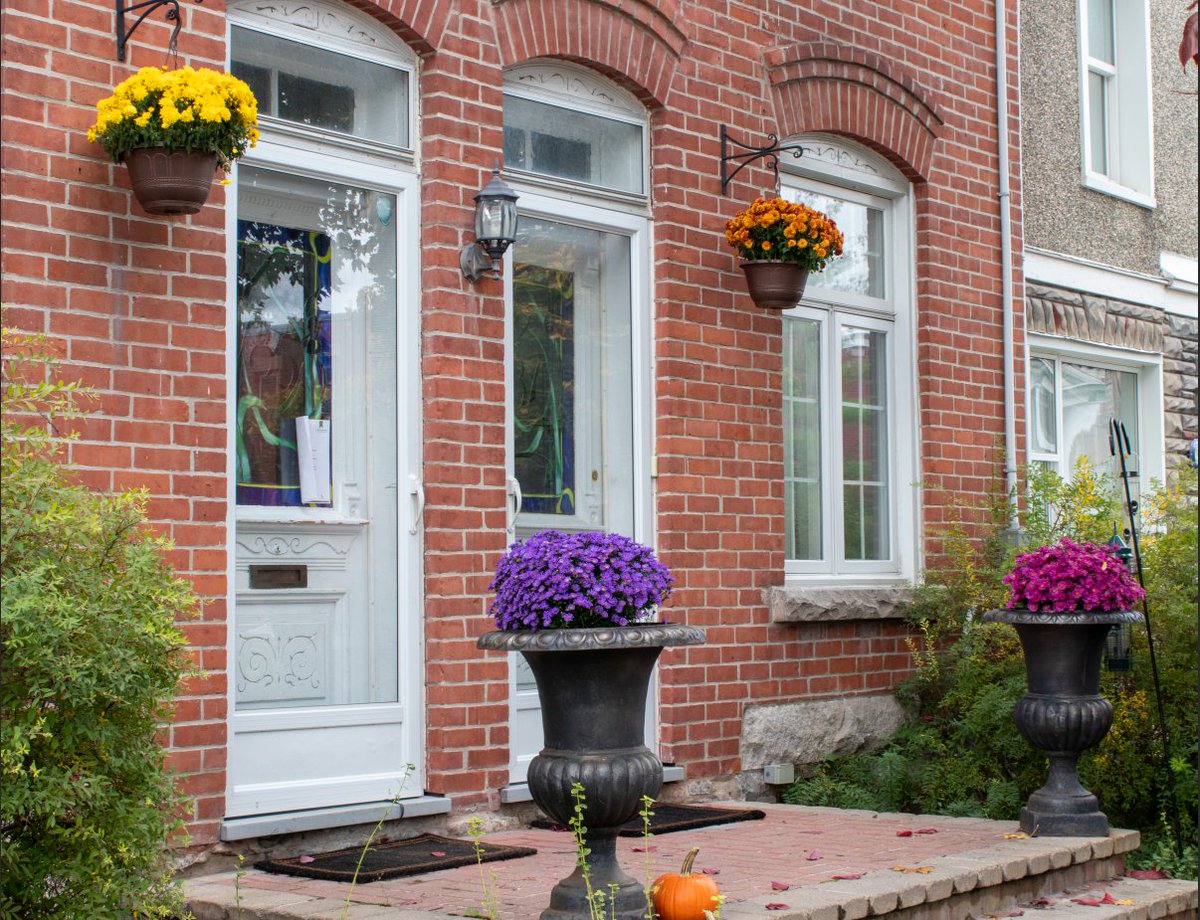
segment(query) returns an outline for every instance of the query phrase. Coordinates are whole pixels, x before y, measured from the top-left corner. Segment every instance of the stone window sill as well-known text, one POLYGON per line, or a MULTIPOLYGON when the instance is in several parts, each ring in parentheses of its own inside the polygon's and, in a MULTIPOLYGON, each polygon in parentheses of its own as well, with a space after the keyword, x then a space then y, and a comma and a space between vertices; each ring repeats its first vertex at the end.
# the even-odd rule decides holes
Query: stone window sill
POLYGON ((767 588, 763 593, 772 621, 776 623, 900 619, 904 617, 904 604, 911 598, 911 587, 904 585, 857 587, 813 587, 787 585, 767 588))

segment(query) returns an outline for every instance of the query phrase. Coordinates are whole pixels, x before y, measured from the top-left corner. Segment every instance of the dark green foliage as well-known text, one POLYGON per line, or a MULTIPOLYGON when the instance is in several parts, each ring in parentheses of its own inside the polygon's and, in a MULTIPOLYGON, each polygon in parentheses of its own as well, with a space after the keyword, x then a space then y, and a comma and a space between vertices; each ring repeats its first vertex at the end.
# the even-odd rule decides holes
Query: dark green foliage
MULTIPOLYGON (((821 763, 784 792, 785 802, 1014 820, 1027 796, 1046 780, 1046 757, 1023 740, 1012 721, 1012 707, 1026 689, 1023 657, 1015 631, 1005 625, 974 622, 980 612, 1004 605, 1008 592, 1002 580, 1017 550, 1002 539, 1008 514, 1002 499, 992 506, 990 531, 972 539, 963 526, 952 526, 941 537, 940 563, 932 566, 914 593, 909 613, 921 636, 913 648, 918 670, 896 693, 910 715, 883 752, 821 763)), ((1114 725, 1106 741, 1081 757, 1080 773, 1114 826, 1141 829, 1147 843, 1130 864, 1155 864, 1195 878, 1195 816, 1197 807, 1197 528, 1194 471, 1181 471, 1172 485, 1144 498, 1142 555, 1175 767, 1177 793, 1185 838, 1193 841, 1190 860, 1175 857, 1170 822, 1162 818, 1168 806, 1167 780, 1144 625, 1134 628, 1135 669, 1103 673, 1103 692, 1114 705, 1114 725)), ((1123 517, 1112 487, 1083 463, 1069 482, 1043 470, 1032 475, 1024 545, 1041 546, 1065 536, 1105 542, 1123 517)))
POLYGON ((94 918, 169 915, 179 906, 165 842, 177 823, 178 798, 156 737, 187 664, 184 639, 174 621, 192 612, 195 602, 186 582, 174 578, 162 559, 163 542, 142 533, 142 500, 136 495, 100 496, 72 483, 55 455, 62 442, 47 430, 70 409, 72 387, 44 382, 44 361, 13 356, 35 344, 6 333, 3 422, 0 633, 0 759, 4 792, 0 799, 0 916, 15 918, 94 918))

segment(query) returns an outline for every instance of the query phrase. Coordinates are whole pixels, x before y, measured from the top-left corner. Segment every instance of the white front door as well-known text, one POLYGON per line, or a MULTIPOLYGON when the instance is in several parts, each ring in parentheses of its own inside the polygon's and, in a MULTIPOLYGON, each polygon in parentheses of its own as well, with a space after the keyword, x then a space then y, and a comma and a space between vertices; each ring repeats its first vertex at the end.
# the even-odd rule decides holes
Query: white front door
MULTIPOLYGON (((508 471, 511 494, 510 538, 522 538, 540 529, 615 531, 648 542, 645 490, 649 471, 644 461, 648 366, 647 343, 645 240, 648 229, 645 219, 577 203, 567 204, 522 191, 518 237, 508 258, 509 332, 509 434, 508 471)), ((533 676, 522 656, 510 656, 510 782, 524 782, 529 762, 542 747, 541 711, 533 676)))
POLYGON ((236 519, 234 608, 229 667, 232 706, 227 816, 235 817, 386 800, 421 792, 419 773, 401 787, 407 763, 420 760, 419 542, 414 495, 419 494, 418 344, 412 240, 405 239, 417 195, 411 176, 357 164, 338 171, 336 161, 265 145, 238 173, 231 376, 236 519))

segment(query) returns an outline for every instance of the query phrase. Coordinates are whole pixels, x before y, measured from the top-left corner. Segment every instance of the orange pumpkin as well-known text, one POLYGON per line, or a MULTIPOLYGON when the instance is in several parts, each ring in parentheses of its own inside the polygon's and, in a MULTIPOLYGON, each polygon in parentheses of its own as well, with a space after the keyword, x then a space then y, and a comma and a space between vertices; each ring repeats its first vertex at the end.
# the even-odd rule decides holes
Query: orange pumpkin
POLYGON ((692 874, 691 869, 698 852, 698 848, 692 848, 683 860, 680 873, 666 872, 657 877, 651 886, 653 906, 659 920, 705 920, 704 910, 715 911, 720 907, 719 887, 713 878, 704 874, 692 874))

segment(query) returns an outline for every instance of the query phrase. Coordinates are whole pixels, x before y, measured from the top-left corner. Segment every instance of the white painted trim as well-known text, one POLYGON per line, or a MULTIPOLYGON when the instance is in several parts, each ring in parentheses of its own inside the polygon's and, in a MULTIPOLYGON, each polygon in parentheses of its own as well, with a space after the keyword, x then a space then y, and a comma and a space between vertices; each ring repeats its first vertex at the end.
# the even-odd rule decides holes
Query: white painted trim
POLYGON ((225 819, 221 822, 220 837, 221 841, 232 841, 360 825, 373 825, 383 821, 410 819, 450 813, 452 805, 450 797, 425 794, 399 801, 384 801, 348 806, 340 806, 241 818, 225 819))
MULTIPOLYGON (((1160 354, 1083 342, 1071 339, 1032 333, 1027 338, 1029 355, 1068 360, 1116 370, 1136 373, 1138 378, 1138 421, 1139 425, 1140 481, 1143 488, 1148 488, 1151 479, 1165 480, 1165 446, 1163 360, 1160 354)), ((1061 417, 1062 407, 1056 392, 1057 429, 1061 438, 1062 426, 1061 417)), ((1026 385, 1026 419, 1033 418, 1029 402, 1030 390, 1026 385)))
MULTIPOLYGON (((396 253, 397 442, 396 482, 406 482, 409 475, 422 476, 422 438, 410 436, 421 430, 420 315, 419 179, 414 169, 404 164, 388 166, 355 158, 350 152, 333 149, 320 154, 300 146, 267 137, 244 160, 245 164, 311 178, 383 191, 395 195, 396 253)), ((424 621, 423 612, 423 531, 411 536, 406 526, 397 526, 398 686, 401 704, 369 704, 360 708, 325 707, 293 722, 309 724, 328 714, 331 726, 390 721, 402 716, 400 746, 415 767, 405 784, 418 796, 424 787, 425 771, 424 621)), ((279 721, 271 730, 288 729, 288 714, 237 713, 235 682, 230 680, 227 689, 230 762, 237 737, 235 725, 260 727, 266 722, 279 721)), ((227 186, 226 223, 227 255, 227 303, 236 304, 235 280, 237 224, 237 185, 227 186)), ((234 649, 236 622, 236 553, 227 553, 227 649, 234 649)), ((237 513, 235 476, 228 476, 226 527, 231 538, 237 532, 237 513)), ((246 799, 246 791, 235 789, 232 769, 227 776, 226 808, 246 799)), ((233 457, 236 437, 233 400, 228 400, 227 451, 233 457)), ((228 309, 227 334, 230 344, 236 341, 237 311, 228 309)), ((233 380, 236 373, 234 347, 227 348, 227 380, 233 380)), ((406 495, 398 494, 397 519, 403 523, 407 508, 406 495)), ((314 790, 337 787, 332 783, 310 784, 314 790)))
POLYGON ((1194 318, 1198 316, 1196 288, 1185 280, 1168 279, 1100 263, 1061 253, 1026 246, 1024 264, 1026 282, 1038 282, 1071 290, 1094 294, 1145 306, 1158 308, 1173 314, 1194 318))

